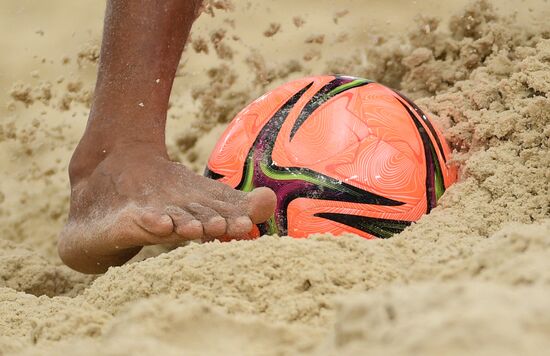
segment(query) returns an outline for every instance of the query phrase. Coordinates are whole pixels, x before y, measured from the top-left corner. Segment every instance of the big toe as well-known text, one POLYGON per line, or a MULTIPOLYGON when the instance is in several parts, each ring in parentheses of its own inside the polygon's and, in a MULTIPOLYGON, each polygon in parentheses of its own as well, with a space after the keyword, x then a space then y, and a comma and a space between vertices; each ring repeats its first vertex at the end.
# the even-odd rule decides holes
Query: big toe
POLYGON ((273 214, 276 206, 276 201, 277 201, 275 193, 270 189, 265 187, 261 187, 253 190, 252 192, 248 193, 248 214, 250 218, 254 224, 258 224, 264 222, 270 218, 273 214))

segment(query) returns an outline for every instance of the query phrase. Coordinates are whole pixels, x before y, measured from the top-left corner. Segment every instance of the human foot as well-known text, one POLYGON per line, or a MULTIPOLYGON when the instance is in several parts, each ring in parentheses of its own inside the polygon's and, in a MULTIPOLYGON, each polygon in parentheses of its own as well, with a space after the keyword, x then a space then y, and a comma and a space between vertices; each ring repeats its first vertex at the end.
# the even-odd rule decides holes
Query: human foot
POLYGON ((166 115, 173 81, 190 28, 198 13, 201 1, 166 0, 161 2, 141 0, 109 0, 107 4, 104 30, 95 91, 86 130, 72 158, 70 167, 71 187, 71 204, 68 222, 61 234, 58 247, 61 258, 69 266, 80 271, 90 273, 104 272, 109 266, 123 264, 138 252, 142 246, 147 245, 197 239, 210 240, 223 235, 234 238, 244 237, 252 228, 252 224, 265 221, 275 211, 275 194, 267 188, 256 190, 248 194, 234 190, 220 183, 198 176, 181 165, 170 161, 166 153, 165 142, 166 115))
POLYGON ((266 188, 259 188, 248 194, 234 190, 223 184, 198 175, 178 163, 170 161, 164 152, 156 152, 143 143, 120 147, 105 153, 105 157, 97 163, 77 150, 70 166, 71 186, 71 202, 69 219, 60 236, 58 247, 61 258, 69 266, 84 273, 98 273, 106 271, 109 266, 124 264, 145 245, 171 243, 199 239, 208 241, 224 235, 237 239, 247 236, 254 224, 267 220, 273 212, 276 198, 273 192, 266 188))

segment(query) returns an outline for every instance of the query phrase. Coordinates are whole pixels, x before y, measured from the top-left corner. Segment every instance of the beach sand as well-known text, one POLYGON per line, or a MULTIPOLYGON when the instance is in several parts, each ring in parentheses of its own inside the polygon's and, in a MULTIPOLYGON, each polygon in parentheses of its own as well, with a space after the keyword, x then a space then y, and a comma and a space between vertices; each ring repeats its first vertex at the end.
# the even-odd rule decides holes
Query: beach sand
POLYGON ((339 73, 367 77, 402 91, 428 112, 444 131, 460 168, 459 181, 443 195, 437 208, 400 234, 388 240, 367 240, 351 235, 336 237, 318 234, 306 239, 263 237, 257 240, 145 248, 131 263, 98 276, 83 275, 64 267, 56 252, 56 237, 65 221, 69 203, 68 160, 85 127, 97 66, 104 5, 103 1, 6 1, 0 3, 0 219, 0 355, 120 354, 354 355, 542 355, 550 349, 550 190, 550 3, 544 0, 486 2, 482 1, 318 1, 218 2, 196 22, 179 68, 171 99, 167 137, 170 156, 201 173, 211 149, 229 121, 243 106, 279 84, 308 75, 339 73))

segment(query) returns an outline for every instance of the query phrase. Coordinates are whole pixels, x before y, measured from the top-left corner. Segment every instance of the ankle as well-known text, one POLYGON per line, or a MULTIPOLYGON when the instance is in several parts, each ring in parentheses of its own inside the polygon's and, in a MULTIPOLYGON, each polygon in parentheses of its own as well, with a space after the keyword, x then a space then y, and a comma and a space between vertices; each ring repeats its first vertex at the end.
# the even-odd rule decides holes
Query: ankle
POLYGON ((107 151, 101 147, 101 145, 92 145, 85 135, 84 135, 74 151, 69 164, 68 171, 71 184, 73 185, 77 183, 82 179, 90 176, 95 169, 107 155, 107 151))
POLYGON ((86 132, 77 146, 71 158, 68 169, 71 184, 76 184, 81 180, 90 176, 94 171, 98 165, 108 158, 113 158, 120 157, 120 160, 140 160, 155 156, 160 157, 168 158, 168 156, 165 144, 157 141, 159 140, 142 139, 127 137, 121 137, 114 141, 104 139, 105 137, 101 135, 98 137, 88 132, 86 132))

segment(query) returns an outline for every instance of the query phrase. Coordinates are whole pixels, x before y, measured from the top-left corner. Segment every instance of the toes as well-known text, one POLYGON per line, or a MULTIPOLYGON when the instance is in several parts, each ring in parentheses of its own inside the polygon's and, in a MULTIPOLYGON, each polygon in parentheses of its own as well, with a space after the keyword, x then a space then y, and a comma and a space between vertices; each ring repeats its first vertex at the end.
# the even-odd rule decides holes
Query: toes
POLYGON ((227 235, 231 237, 243 237, 247 235, 253 228, 253 224, 248 216, 242 216, 232 219, 228 222, 227 235))
POLYGON ((172 219, 174 226, 174 232, 181 237, 187 240, 193 240, 202 238, 203 234, 203 228, 202 223, 198 220, 190 213, 178 207, 170 207, 166 209, 166 213, 169 214, 172 219))
POLYGON ((226 220, 217 212, 213 209, 202 205, 197 203, 192 203, 188 205, 187 204, 186 209, 191 213, 201 222, 203 227, 204 237, 218 237, 223 235, 226 231, 226 220))
POLYGON ((274 192, 270 189, 265 187, 261 187, 253 190, 252 192, 248 193, 247 199, 248 201, 248 215, 254 224, 258 224, 264 222, 270 218, 273 214, 276 206, 276 196, 274 192))
POLYGON ((219 214, 225 218, 227 223, 226 234, 230 237, 235 238, 245 236, 252 230, 253 224, 251 220, 247 215, 246 211, 243 211, 233 204, 228 203, 218 200, 214 200, 209 202, 209 206, 216 210, 219 214))
POLYGON ((140 227, 152 234, 158 236, 165 236, 169 235, 173 232, 174 226, 172 219, 170 216, 158 210, 150 208, 152 209, 147 209, 137 217, 136 222, 140 227))
MULTIPOLYGON (((248 193, 236 190, 222 183, 215 181, 209 190, 213 198, 214 196, 217 200, 230 203, 235 207, 241 208, 244 212, 238 214, 238 216, 245 215, 249 217, 253 224, 258 224, 267 221, 273 214, 276 206, 277 200, 275 193, 270 189, 266 187, 259 187, 248 193)), ((211 206, 210 202, 204 205, 211 206)))

